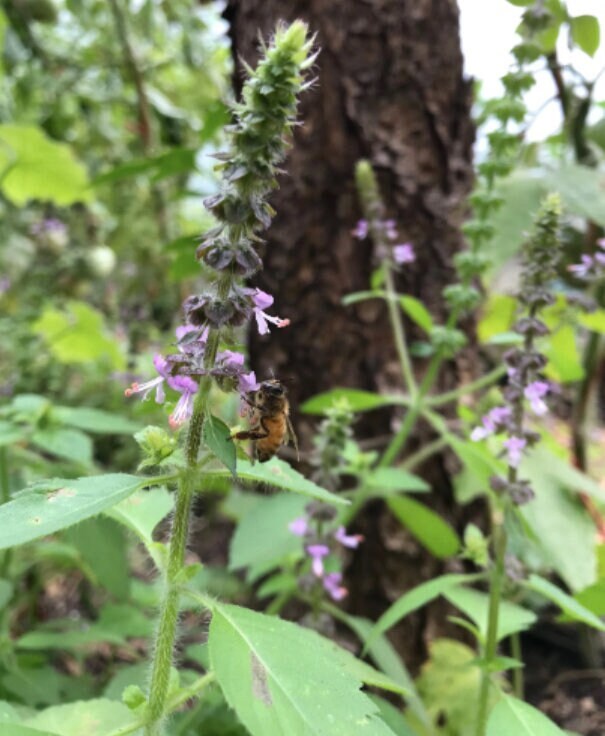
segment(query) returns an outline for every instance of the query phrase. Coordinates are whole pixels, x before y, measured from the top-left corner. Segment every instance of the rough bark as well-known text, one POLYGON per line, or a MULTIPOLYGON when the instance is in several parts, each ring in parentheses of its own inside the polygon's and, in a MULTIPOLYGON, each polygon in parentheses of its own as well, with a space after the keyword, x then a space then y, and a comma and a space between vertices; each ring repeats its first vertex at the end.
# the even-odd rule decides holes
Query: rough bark
MULTIPOLYGON (((317 63, 318 84, 302 97, 301 126, 297 128, 285 175, 272 201, 278 213, 268 234, 264 257, 265 267, 256 284, 275 296, 275 313, 290 318, 293 325, 266 338, 250 335, 251 363, 259 375, 289 380, 294 407, 309 396, 339 385, 380 391, 402 388, 385 307, 376 301, 366 301, 347 308, 340 304, 344 294, 366 289, 375 264, 371 243, 355 241, 350 232, 361 215, 354 187, 354 165, 359 158, 368 158, 377 172, 389 216, 397 220, 400 242, 413 242, 418 260, 401 272, 399 288, 420 298, 439 320, 443 318, 442 288, 452 280, 451 256, 462 246, 460 230, 472 177, 471 150, 474 131, 470 118, 471 86, 463 77, 458 32, 458 9, 454 0, 231 0, 227 9, 236 60, 257 61, 259 33, 267 38, 278 19, 303 18, 308 22, 322 50, 317 63)), ((435 571, 435 564, 394 523, 379 504, 365 510, 358 524, 367 537, 366 549, 353 560, 350 605, 355 612, 376 616, 399 594, 435 571)), ((452 508, 448 478, 442 462, 434 463, 432 478, 439 488, 437 506, 448 515, 452 508)), ((356 428, 374 436, 389 433, 391 416, 379 412, 356 428)), ((308 447, 309 419, 296 419, 304 445, 308 447)), ((409 646, 401 639, 400 646, 416 662, 423 644, 409 646)), ((450 386, 457 381, 454 366, 447 366, 441 381, 450 386)), ((426 624, 420 619, 416 631, 405 634, 418 643, 426 624)), ((236 70, 236 86, 242 81, 239 65, 236 70)))

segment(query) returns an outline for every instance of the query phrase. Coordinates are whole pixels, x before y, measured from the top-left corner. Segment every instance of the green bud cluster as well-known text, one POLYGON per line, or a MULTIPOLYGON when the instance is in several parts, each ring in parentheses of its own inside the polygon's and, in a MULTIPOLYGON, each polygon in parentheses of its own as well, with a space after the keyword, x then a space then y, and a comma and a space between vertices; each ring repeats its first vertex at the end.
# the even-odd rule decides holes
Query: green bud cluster
POLYGON ((334 402, 332 406, 324 411, 325 417, 320 424, 314 442, 315 447, 312 455, 311 462, 316 468, 314 479, 330 490, 336 490, 340 484, 340 473, 344 465, 344 453, 347 443, 351 441, 353 436, 352 425, 355 418, 349 403, 345 398, 334 402))

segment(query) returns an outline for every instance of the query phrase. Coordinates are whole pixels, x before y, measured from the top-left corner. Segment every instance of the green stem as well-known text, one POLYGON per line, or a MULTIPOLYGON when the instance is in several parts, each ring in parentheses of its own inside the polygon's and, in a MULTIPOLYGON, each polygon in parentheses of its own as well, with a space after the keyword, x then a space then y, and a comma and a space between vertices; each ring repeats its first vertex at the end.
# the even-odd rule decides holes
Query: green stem
POLYGON ((495 659, 497 651, 498 636, 499 610, 501 602, 504 576, 504 564, 507 540, 502 511, 498 509, 493 514, 492 524, 495 556, 489 588, 489 600, 488 623, 484 652, 482 678, 479 699, 476 736, 485 736, 488 715, 489 691, 491 680, 491 666, 495 659))
POLYGON ((416 396, 418 389, 412 367, 410 357, 408 352, 404 326, 399 306, 397 293, 395 289, 393 276, 389 262, 385 260, 382 268, 384 281, 388 297, 387 302, 388 310, 396 348, 405 383, 409 393, 412 398, 416 396))
POLYGON ((440 406, 458 399, 465 395, 469 394, 486 387, 489 387, 506 374, 506 366, 499 366, 476 380, 462 386, 458 389, 433 396, 427 398, 426 403, 432 407, 440 406))
MULTIPOLYGON (((173 654, 177 631, 180 591, 178 581, 178 574, 183 567, 188 534, 189 520, 197 473, 196 463, 202 436, 203 424, 208 397, 212 384, 211 378, 207 376, 202 379, 196 398, 187 436, 186 453, 188 468, 182 475, 177 493, 171 536, 165 584, 164 598, 162 602, 151 670, 148 704, 148 720, 145 730, 146 736, 159 736, 162 732, 162 722, 166 712, 166 704, 173 654)), ((206 359, 213 361, 216 355, 219 337, 218 333, 211 333, 208 338, 206 359)))
MULTIPOLYGON (((516 697, 520 699, 524 699, 524 682, 523 667, 517 667, 513 669, 513 690, 516 697)), ((520 633, 516 632, 510 636, 511 650, 511 656, 521 662, 522 662, 522 651, 520 633)))
MULTIPOLYGON (((0 504, 7 503, 10 499, 10 485, 8 463, 8 454, 6 446, 0 447, 0 504)), ((11 560, 12 554, 12 549, 7 549, 2 556, 0 564, 0 577, 6 577, 11 560)))
POLYGON ((430 457, 444 448, 447 447, 448 443, 446 439, 440 437, 425 445, 419 450, 406 458, 406 459, 399 467, 406 470, 411 470, 426 460, 430 457))

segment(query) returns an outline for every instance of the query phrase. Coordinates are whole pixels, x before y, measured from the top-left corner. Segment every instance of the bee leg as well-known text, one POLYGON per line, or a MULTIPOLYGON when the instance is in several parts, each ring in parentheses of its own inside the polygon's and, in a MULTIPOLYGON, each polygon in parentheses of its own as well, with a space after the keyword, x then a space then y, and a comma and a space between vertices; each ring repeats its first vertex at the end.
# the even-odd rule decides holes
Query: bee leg
POLYGON ((295 449, 297 457, 297 461, 300 462, 300 457, 297 437, 289 417, 286 417, 286 422, 288 433, 288 438, 292 443, 295 449))
POLYGON ((265 438, 270 434, 266 431, 252 430, 247 430, 238 432, 232 435, 231 439, 244 440, 257 440, 265 438))

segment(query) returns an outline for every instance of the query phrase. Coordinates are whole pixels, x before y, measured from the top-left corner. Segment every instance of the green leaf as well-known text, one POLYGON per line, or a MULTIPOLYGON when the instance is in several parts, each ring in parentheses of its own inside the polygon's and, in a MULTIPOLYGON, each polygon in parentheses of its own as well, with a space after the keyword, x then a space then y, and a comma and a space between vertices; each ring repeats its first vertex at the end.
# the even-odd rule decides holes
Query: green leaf
POLYGON ((215 604, 209 635, 211 663, 227 701, 253 736, 283 736, 286 723, 288 736, 394 736, 392 731, 378 718, 376 706, 359 690, 362 683, 351 655, 314 632, 291 623, 232 605, 215 604), (320 682, 321 687, 311 685, 320 682))
POLYGON ((597 483, 542 446, 529 452, 521 464, 522 475, 529 479, 536 495, 532 502, 521 507, 521 513, 532 531, 536 541, 531 549, 526 538, 519 541, 516 549, 511 549, 512 553, 529 562, 534 570, 539 565, 543 569, 556 571, 572 591, 577 591, 593 583, 596 578, 596 538, 593 522, 575 493, 581 491, 588 493, 594 498, 602 502, 604 492, 597 483), (526 557, 530 551, 541 556, 538 560, 526 557), (570 556, 569 549, 573 549, 574 555, 570 556))
POLYGON ((416 323, 420 327, 429 335, 434 326, 433 320, 431 315, 422 302, 411 296, 405 295, 400 297, 400 303, 403 309, 410 319, 416 323))
POLYGON ((605 203, 602 193, 605 186, 605 173, 601 170, 577 164, 565 164, 545 173, 544 183, 549 191, 558 191, 562 197, 565 208, 572 213, 594 221, 605 228, 605 203))
POLYGON ((523 586, 543 596, 548 599, 560 608, 572 620, 579 621, 600 630, 605 630, 605 626, 599 618, 573 598, 559 588, 543 578, 533 573, 526 582, 524 580, 523 586))
POLYGON ((502 334, 507 334, 514 322, 517 306, 516 298, 495 293, 492 293, 484 303, 481 310, 480 320, 477 327, 479 339, 482 343, 492 342, 494 339, 502 334))
POLYGON ((42 731, 38 729, 34 729, 26 726, 11 722, 3 725, 3 736, 60 736, 56 731, 51 733, 50 731, 46 730, 42 731))
POLYGON ((506 735, 523 736, 565 736, 563 731, 538 710, 526 703, 511 696, 505 696, 496 704, 490 713, 487 725, 486 736, 502 736, 506 735))
POLYGON ((357 389, 337 388, 318 395, 308 400, 302 404, 300 408, 304 413, 315 414, 322 414, 328 409, 332 407, 334 403, 346 399, 352 411, 365 411, 396 403, 392 397, 387 397, 374 393, 357 389))
POLYGON ((132 434, 141 429, 140 425, 135 423, 120 415, 89 407, 78 407, 52 406, 51 415, 54 420, 60 423, 88 432, 103 434, 132 434))
POLYGON ((212 415, 205 416, 203 428, 203 442, 216 458, 226 466, 235 477, 236 472, 236 448, 231 436, 231 432, 228 426, 220 419, 212 415))
POLYGON ((377 289, 373 290, 368 290, 351 293, 344 296, 341 301, 344 306, 348 306, 356 303, 370 299, 379 298, 387 298, 387 292, 377 289))
POLYGON ((502 461, 497 459, 489 449, 486 443, 466 442, 453 435, 448 435, 444 437, 464 464, 464 469, 455 479, 456 500, 460 503, 466 503, 477 496, 485 493, 489 486, 491 476, 506 473, 506 467, 502 461))
POLYGON ((126 542, 123 528, 111 519, 99 517, 84 520, 65 531, 66 537, 76 548, 93 573, 95 583, 101 585, 119 600, 123 600, 128 596, 130 588, 130 574, 126 542))
POLYGON ((434 555, 441 558, 445 558, 456 554, 460 546, 460 541, 454 529, 437 514, 426 506, 406 496, 390 497, 387 502, 391 510, 403 525, 411 532, 414 537, 434 555))
MULTIPOLYGON (((481 670, 476 666, 476 655, 467 645, 449 639, 438 639, 430 644, 430 658, 423 666, 416 685, 434 724, 429 733, 438 733, 437 724, 446 723, 449 733, 458 736, 475 736, 477 729, 477 708, 482 676, 481 670)), ((498 736, 519 736, 515 731, 503 731, 498 736)), ((497 690, 494 686, 490 691, 490 702, 494 701, 497 690)), ((412 726, 416 726, 416 720, 410 716, 409 720, 412 726)))
POLYGON ((570 27, 572 40, 586 53, 590 56, 594 56, 600 45, 600 27, 598 19, 592 15, 582 15, 570 18, 570 27))
POLYGON ((0 577, 0 611, 4 609, 10 601, 12 597, 14 588, 12 583, 10 581, 0 577))
POLYGON ((583 607, 588 609, 594 614, 600 617, 605 615, 605 579, 601 578, 592 585, 588 586, 575 594, 574 599, 578 601, 583 607))
POLYGON ((102 314, 83 302, 70 300, 62 311, 48 305, 42 312, 39 318, 32 324, 32 330, 44 339, 52 355, 61 363, 88 363, 92 361, 103 361, 116 370, 123 370, 126 366, 125 358, 114 336, 109 335, 104 323, 104 318, 102 314))
MULTIPOLYGON (((404 594, 385 611, 376 623, 368 638, 369 643, 373 641, 375 637, 386 632, 406 616, 430 602, 440 595, 465 583, 474 581, 481 576, 464 574, 447 574, 421 584, 404 594)), ((367 647, 371 646, 368 642, 367 647)))
POLYGON ((269 498, 260 497, 257 504, 243 518, 238 525, 231 541, 229 560, 229 568, 233 570, 243 568, 252 568, 252 580, 256 569, 265 571, 277 566, 291 555, 301 556, 303 552, 303 541, 289 530, 288 525, 303 513, 308 500, 299 496, 282 493, 269 498))
POLYGON ((1 421, 0 419, 0 446, 5 446, 14 444, 23 440, 27 435, 27 433, 23 427, 20 427, 9 422, 1 421))
POLYGON ((577 318, 580 325, 594 332, 601 334, 605 334, 605 310, 601 309, 598 309, 593 312, 581 314, 577 318))
MULTIPOLYGON (((337 505, 347 505, 349 501, 320 487, 307 479, 285 462, 275 457, 267 462, 253 464, 246 460, 239 460, 238 465, 238 481, 244 483, 257 483, 267 486, 289 491, 337 505)), ((226 476, 228 471, 219 469, 207 471, 207 478, 222 478, 226 476)))
POLYGON ((147 483, 150 480, 124 474, 110 474, 74 480, 56 479, 42 482, 20 493, 10 501, 0 506, 0 526, 3 531, 0 537, 0 550, 22 544, 70 526, 77 522, 95 515, 122 500, 147 483))
MULTIPOLYGON (((469 617, 477 627, 484 640, 487 632, 489 601, 489 595, 466 587, 458 587, 444 592, 444 596, 455 606, 469 617)), ((498 641, 516 632, 528 629, 537 619, 536 615, 531 611, 507 601, 501 601, 499 608, 498 630, 497 637, 498 641)))
POLYGON ((86 466, 91 466, 93 461, 92 452, 92 442, 88 436, 79 430, 59 427, 47 427, 49 428, 34 431, 29 440, 38 448, 52 455, 82 464, 86 466))
POLYGON ((171 512, 174 504, 174 494, 169 493, 165 488, 155 487, 148 491, 139 490, 117 504, 105 510, 104 514, 126 526, 148 547, 153 543, 152 534, 157 524, 171 512))
POLYGON ((584 370, 577 346, 576 331, 571 325, 562 325, 543 342, 542 349, 549 361, 544 371, 547 376, 557 382, 570 382, 580 380, 584 377, 584 370))
POLYGON ((113 700, 103 699, 98 699, 53 706, 40 712, 36 715, 23 721, 23 725, 33 728, 49 730, 59 736, 74 736, 79 733, 87 736, 106 736, 114 730, 128 726, 135 722, 135 717, 126 706, 113 700))
POLYGON ((90 202, 92 198, 85 168, 79 163, 68 145, 51 140, 41 129, 34 126, 5 124, 0 127, 0 186, 5 196, 15 205, 23 206, 30 200, 35 199, 52 202, 60 206, 69 205, 78 202, 90 202))
POLYGON ((398 468, 388 468, 386 467, 373 469, 365 478, 366 485, 371 489, 375 491, 373 495, 381 497, 387 496, 401 492, 426 492, 430 491, 430 486, 425 480, 402 469, 398 468))
POLYGON ((397 736, 417 736, 416 732, 412 730, 401 710, 397 708, 387 701, 369 692, 368 696, 378 709, 382 719, 397 736))

